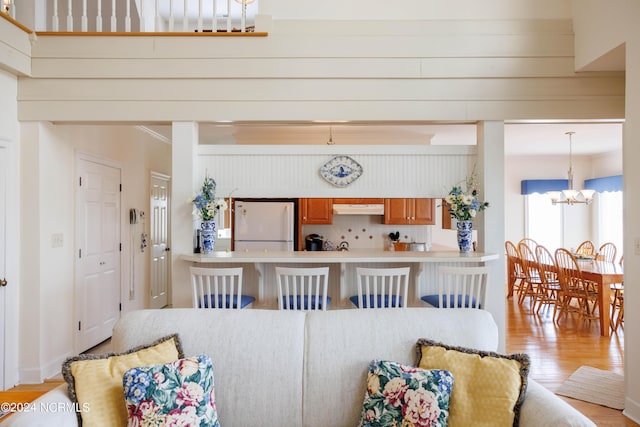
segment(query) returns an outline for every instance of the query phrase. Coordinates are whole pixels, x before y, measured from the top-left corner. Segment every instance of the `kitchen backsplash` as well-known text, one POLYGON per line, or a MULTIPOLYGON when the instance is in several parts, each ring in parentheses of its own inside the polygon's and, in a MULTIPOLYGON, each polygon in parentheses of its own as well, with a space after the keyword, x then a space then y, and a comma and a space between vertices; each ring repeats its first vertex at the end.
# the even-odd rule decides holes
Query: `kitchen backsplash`
POLYGON ((400 232, 400 242, 415 242, 426 243, 427 249, 431 246, 431 236, 433 226, 386 225, 381 223, 382 216, 372 215, 333 215, 333 224, 327 225, 303 225, 303 238, 309 234, 317 234, 337 247, 340 242, 346 241, 351 249, 381 249, 388 250, 390 245, 389 232, 400 232))

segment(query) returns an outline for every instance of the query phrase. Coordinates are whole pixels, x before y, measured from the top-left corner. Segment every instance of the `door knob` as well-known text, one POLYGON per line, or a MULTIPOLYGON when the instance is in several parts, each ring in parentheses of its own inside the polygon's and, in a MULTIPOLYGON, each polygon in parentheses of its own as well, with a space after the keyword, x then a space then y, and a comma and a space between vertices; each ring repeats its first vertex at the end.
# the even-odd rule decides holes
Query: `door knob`
POLYGON ((6 287, 8 283, 6 279, 4 278, 0 280, 0 287, 6 287))

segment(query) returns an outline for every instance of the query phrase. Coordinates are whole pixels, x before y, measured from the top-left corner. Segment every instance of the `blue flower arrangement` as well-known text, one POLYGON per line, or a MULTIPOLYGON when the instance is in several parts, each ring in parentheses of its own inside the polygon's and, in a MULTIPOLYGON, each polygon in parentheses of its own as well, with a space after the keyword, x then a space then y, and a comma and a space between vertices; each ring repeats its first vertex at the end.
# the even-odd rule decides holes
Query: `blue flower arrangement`
POLYGON ((194 197, 192 201, 194 208, 193 214, 197 215, 204 221, 210 221, 214 219, 219 210, 223 210, 227 209, 227 204, 223 197, 219 199, 215 197, 216 185, 215 180, 206 174, 201 188, 201 192, 194 197))
POLYGON ((472 220, 478 212, 482 211, 489 207, 489 203, 485 201, 479 201, 478 194, 476 187, 476 175, 465 178, 465 189, 460 185, 453 186, 449 193, 445 198, 451 217, 459 221, 472 220))

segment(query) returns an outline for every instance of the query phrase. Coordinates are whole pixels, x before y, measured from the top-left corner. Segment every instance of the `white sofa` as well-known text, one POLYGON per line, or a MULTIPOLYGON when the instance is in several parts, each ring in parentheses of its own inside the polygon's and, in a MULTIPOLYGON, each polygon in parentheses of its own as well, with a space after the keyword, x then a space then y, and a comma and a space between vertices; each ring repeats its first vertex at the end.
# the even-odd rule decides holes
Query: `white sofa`
MULTIPOLYGON (((367 370, 371 359, 385 359, 407 364, 416 364, 415 343, 420 338, 427 338, 452 345, 495 351, 498 344, 497 326, 489 312, 478 310, 446 310, 427 308, 410 308, 383 310, 335 310, 324 312, 299 312, 251 309, 238 311, 183 309, 143 310, 127 314, 116 324, 112 341, 116 353, 147 343, 173 333, 179 333, 186 356, 205 354, 211 357, 214 365, 217 409, 221 427, 275 426, 340 427, 357 426, 365 391, 367 370)), ((521 410, 520 426, 596 426, 590 420, 551 392, 529 379, 527 395, 521 410)), ((70 403, 65 386, 61 386, 41 397, 33 406, 34 411, 12 415, 3 425, 36 427, 77 426, 75 413, 62 410, 42 412, 39 408, 63 408, 70 403)))

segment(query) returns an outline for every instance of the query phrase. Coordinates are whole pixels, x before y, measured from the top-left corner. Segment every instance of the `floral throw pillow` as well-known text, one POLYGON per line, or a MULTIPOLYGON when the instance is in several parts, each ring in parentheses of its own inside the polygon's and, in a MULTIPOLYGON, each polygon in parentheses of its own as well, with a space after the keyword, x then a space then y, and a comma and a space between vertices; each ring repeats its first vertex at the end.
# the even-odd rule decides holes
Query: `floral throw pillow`
POLYGON ((128 414, 128 426, 184 426, 219 427, 214 395, 214 383, 212 363, 209 357, 203 355, 196 357, 180 359, 170 363, 139 367, 128 370, 123 376, 124 393, 128 414))
POLYGON ((370 365, 367 381, 367 390, 365 395, 359 427, 408 426, 422 427, 435 426, 447 426, 449 402, 454 380, 450 372, 443 370, 428 370, 402 365, 394 362, 374 360, 370 365))

